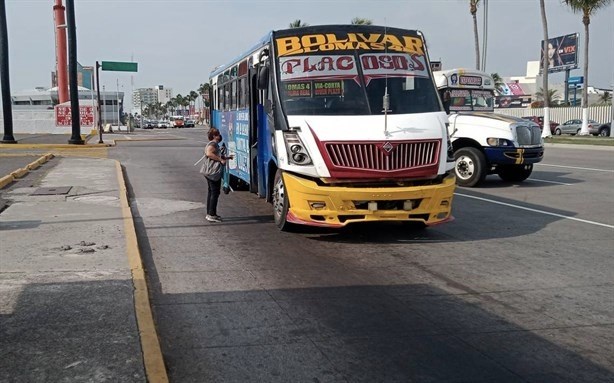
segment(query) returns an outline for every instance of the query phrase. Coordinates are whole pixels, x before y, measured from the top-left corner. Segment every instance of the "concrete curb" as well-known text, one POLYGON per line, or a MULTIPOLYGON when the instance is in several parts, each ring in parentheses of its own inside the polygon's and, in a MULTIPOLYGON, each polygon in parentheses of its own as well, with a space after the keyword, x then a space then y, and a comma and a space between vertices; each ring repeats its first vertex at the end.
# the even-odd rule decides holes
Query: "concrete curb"
POLYGON ((22 177, 29 173, 30 170, 36 169, 46 162, 54 158, 54 154, 48 153, 27 165, 26 167, 18 169, 5 176, 0 179, 0 188, 3 188, 13 182, 17 179, 22 177))
POLYGON ((111 145, 107 144, 85 144, 81 145, 71 144, 0 144, 0 148, 23 149, 50 148, 48 149, 73 149, 94 148, 107 147, 111 145))
POLYGON ((126 239, 126 249, 132 276, 133 283, 135 291, 134 300, 137 321, 142 349, 146 375, 149 383, 168 383, 168 378, 162 354, 159 339, 156 330, 151 309, 148 290, 145 273, 141 256, 138 244, 136 232, 128 200, 128 193, 120 162, 115 160, 117 176, 120 190, 120 202, 124 224, 125 235, 126 239))

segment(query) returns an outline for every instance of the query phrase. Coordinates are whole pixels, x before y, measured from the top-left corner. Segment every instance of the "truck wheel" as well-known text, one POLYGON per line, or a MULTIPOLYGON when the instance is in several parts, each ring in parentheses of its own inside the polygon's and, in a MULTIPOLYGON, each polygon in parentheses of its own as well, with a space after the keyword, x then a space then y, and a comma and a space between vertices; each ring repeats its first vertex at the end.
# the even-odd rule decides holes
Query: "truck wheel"
POLYGON ((471 147, 463 147, 454 152, 456 180, 458 185, 470 187, 476 186, 483 182, 487 174, 486 167, 486 162, 483 153, 478 149, 471 147))
POLYGON ((533 164, 526 164, 524 165, 509 165, 503 166, 499 169, 498 174, 501 179, 505 181, 514 182, 520 182, 525 180, 531 175, 533 168, 533 164))
POLYGON ((287 231, 290 229, 291 223, 287 222, 287 215, 289 208, 289 200, 286 192, 281 170, 277 170, 274 181, 274 185, 272 199, 274 219, 276 226, 282 231, 287 231))

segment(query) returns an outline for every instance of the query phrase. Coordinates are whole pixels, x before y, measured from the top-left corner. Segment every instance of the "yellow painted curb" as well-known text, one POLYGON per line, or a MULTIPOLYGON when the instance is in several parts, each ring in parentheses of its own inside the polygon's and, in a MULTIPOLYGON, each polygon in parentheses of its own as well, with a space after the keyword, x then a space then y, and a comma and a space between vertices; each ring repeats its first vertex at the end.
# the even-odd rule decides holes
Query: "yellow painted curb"
POLYGON ((29 171, 28 168, 21 168, 12 172, 11 175, 15 178, 21 178, 26 175, 29 171))
POLYGON ((11 175, 7 175, 1 178, 0 179, 0 189, 13 182, 14 181, 14 177, 11 175))
POLYGON ((149 296, 146 279, 138 243, 132 215, 128 201, 128 194, 120 162, 115 160, 118 181, 120 190, 120 201, 122 212, 126 241, 126 249, 132 276, 133 283, 135 291, 134 300, 137 323, 138 325, 146 375, 149 383, 168 383, 168 378, 153 317, 149 300, 149 296))
POLYGON ((48 149, 73 149, 96 148, 110 146, 107 144, 85 144, 81 145, 71 144, 0 144, 0 148, 23 149, 50 148, 48 149))
POLYGON ((18 178, 25 176, 29 171, 37 168, 46 162, 54 157, 54 154, 48 153, 27 165, 26 167, 18 169, 12 172, 8 175, 0 178, 0 188, 2 188, 16 180, 18 178))

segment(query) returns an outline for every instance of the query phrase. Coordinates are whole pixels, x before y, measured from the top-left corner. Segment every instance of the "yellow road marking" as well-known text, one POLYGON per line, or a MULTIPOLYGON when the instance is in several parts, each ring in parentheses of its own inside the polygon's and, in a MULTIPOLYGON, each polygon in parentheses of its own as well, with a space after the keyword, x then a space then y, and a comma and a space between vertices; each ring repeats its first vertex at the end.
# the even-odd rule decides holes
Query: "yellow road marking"
POLYGON ((146 374, 149 383, 168 383, 168 377, 166 371, 158 337, 155 326, 151 309, 146 279, 138 243, 132 215, 128 201, 128 194, 120 163, 116 160, 116 168, 120 191, 120 200, 124 224, 126 243, 126 249, 130 267, 135 291, 135 308, 141 343, 146 374))

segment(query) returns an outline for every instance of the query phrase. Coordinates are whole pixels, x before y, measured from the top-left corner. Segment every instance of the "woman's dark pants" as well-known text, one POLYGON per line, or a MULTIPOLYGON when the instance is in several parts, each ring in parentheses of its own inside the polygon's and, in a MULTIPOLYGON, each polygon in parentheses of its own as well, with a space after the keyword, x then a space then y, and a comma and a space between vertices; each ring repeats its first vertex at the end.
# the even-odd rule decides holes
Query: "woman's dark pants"
POLYGON ((218 199, 220 194, 221 186, 221 179, 217 180, 218 181, 213 181, 207 178, 208 187, 207 210, 207 214, 213 216, 217 216, 217 207, 218 199))

